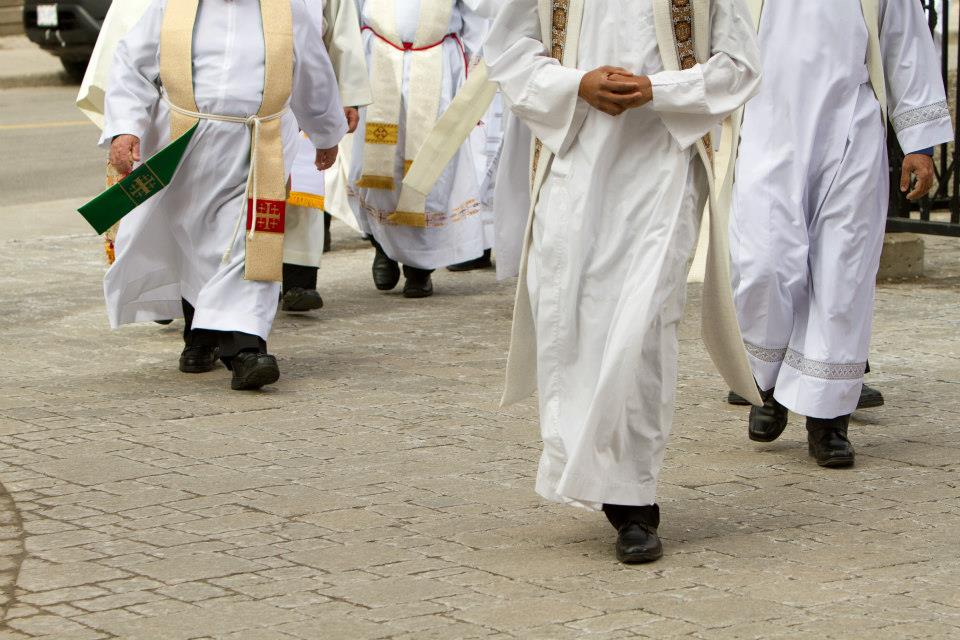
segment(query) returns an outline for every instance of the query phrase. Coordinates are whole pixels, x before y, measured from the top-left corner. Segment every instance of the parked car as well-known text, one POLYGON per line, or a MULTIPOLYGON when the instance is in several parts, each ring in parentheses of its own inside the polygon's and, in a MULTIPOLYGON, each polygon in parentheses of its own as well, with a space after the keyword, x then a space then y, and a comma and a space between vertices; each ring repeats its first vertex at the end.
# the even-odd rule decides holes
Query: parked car
POLYGON ((29 39, 47 51, 59 57, 67 73, 78 82, 82 79, 104 20, 112 0, 24 0, 23 15, 24 28, 29 39))

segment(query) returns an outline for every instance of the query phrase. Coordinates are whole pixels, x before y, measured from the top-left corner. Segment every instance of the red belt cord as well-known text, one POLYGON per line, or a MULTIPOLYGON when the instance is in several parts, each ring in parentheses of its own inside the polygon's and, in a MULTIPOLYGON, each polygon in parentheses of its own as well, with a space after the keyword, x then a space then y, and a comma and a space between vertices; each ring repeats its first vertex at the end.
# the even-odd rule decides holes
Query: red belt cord
POLYGON ((361 31, 369 31, 376 37, 399 51, 411 51, 416 52, 429 50, 441 46, 447 39, 453 39, 457 44, 461 51, 464 61, 465 77, 469 78, 469 60, 463 44, 457 33, 449 33, 436 43, 420 47, 415 47, 413 42, 403 42, 401 47, 380 34, 369 26, 363 25, 361 31))

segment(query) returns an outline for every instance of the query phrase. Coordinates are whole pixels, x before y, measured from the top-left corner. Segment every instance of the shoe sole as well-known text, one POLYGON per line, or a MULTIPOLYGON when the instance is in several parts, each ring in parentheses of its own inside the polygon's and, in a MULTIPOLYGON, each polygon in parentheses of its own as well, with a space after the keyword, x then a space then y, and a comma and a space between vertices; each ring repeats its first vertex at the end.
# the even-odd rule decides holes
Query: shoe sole
POLYGON ((271 367, 264 367, 256 369, 246 376, 238 380, 234 378, 231 382, 231 388, 234 390, 256 390, 268 385, 272 384, 278 381, 280 376, 280 372, 277 366, 271 367))
POLYGON ((833 457, 823 461, 817 460, 817 464, 821 467, 834 469, 835 468, 846 468, 853 467, 855 463, 855 458, 852 456, 842 456, 840 457, 833 457))
POLYGON ((662 558, 663 554, 662 547, 661 549, 649 552, 633 554, 625 554, 617 551, 617 557, 618 561, 624 564, 642 564, 654 562, 662 558))
POLYGON ((393 291, 399 283, 399 279, 396 283, 390 285, 383 283, 376 283, 375 281, 375 286, 377 290, 382 291, 393 291))
POLYGON ((181 372, 191 374, 196 374, 205 373, 213 371, 216 367, 216 362, 212 365, 204 367, 194 366, 187 366, 180 363, 179 370, 181 372))
POLYGON ((748 436, 751 441, 762 443, 770 443, 775 441, 781 437, 787 426, 783 426, 785 427, 774 435, 770 436, 763 436, 757 435, 750 431, 748 431, 748 436))
POLYGON ((421 299, 431 297, 434 293, 433 291, 425 292, 421 291, 413 292, 404 291, 403 296, 408 299, 421 299))
POLYGON ((298 300, 296 303, 284 303, 281 305, 281 309, 286 312, 304 312, 321 309, 323 308, 323 302, 322 301, 312 301, 301 304, 298 300))

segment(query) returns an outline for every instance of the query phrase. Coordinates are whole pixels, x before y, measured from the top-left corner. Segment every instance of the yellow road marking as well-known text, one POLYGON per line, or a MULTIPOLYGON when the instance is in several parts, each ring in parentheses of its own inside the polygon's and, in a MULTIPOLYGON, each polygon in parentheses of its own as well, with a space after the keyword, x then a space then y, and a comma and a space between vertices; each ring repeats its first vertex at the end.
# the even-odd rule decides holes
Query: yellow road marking
POLYGON ((37 123, 5 124, 0 124, 0 130, 22 130, 35 129, 58 128, 73 127, 89 125, 94 125, 90 120, 72 120, 70 121, 60 121, 37 123))

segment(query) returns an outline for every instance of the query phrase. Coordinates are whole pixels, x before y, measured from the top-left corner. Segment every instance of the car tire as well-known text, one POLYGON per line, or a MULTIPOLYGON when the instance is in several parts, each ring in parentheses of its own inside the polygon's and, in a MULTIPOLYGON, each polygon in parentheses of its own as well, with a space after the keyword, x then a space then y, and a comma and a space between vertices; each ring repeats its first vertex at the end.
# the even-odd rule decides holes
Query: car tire
POLYGON ((84 77, 89 60, 61 58, 62 65, 67 75, 72 82, 81 83, 84 77))

